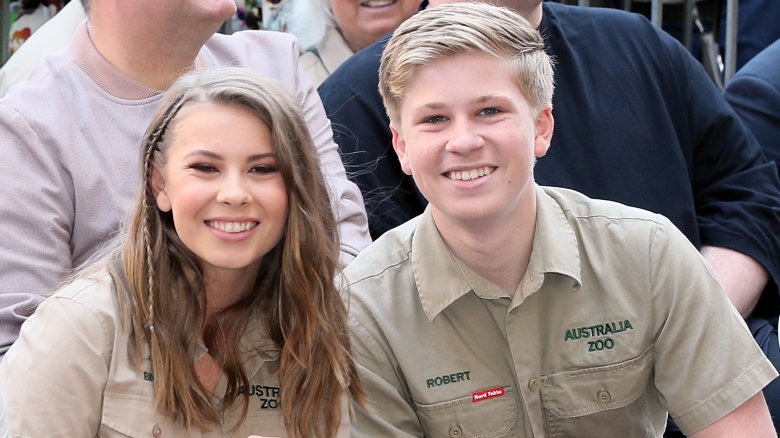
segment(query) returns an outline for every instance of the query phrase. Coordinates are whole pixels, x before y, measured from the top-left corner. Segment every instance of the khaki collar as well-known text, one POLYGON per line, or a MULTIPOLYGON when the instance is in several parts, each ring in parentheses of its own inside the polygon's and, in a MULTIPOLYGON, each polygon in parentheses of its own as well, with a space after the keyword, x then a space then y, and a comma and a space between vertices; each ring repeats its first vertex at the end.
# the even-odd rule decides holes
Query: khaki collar
MULTIPOLYGON (((240 360, 244 367, 247 377, 251 379, 266 362, 278 361, 280 354, 280 347, 273 341, 270 338, 265 327, 266 321, 265 317, 257 310, 254 315, 250 318, 243 337, 240 341, 240 360)), ((223 372, 213 393, 221 398, 226 394, 227 388, 227 381, 223 372)), ((205 348, 202 343, 198 346, 205 348)))
MULTIPOLYGON (((247 365, 247 371, 250 372, 254 362, 257 362, 258 366, 264 362, 276 360, 279 358, 281 349, 270 337, 267 333, 265 318, 259 311, 255 311, 248 323, 243 336, 240 340, 240 348, 241 362, 247 365)), ((202 339, 201 338, 198 342, 194 359, 196 360, 208 351, 202 339)))
POLYGON ((252 357, 257 357, 264 361, 278 360, 280 353, 280 348, 270 337, 267 331, 266 322, 266 317, 256 310, 248 322, 245 333, 240 342, 240 352, 243 362, 247 363, 251 362, 252 357))
MULTIPOLYGON (((412 240, 411 263, 417 288, 423 309, 430 321, 451 304, 467 293, 473 291, 482 299, 491 299, 509 297, 501 288, 480 276, 452 254, 437 229, 429 206, 421 216, 419 224, 412 240)), ((577 289, 581 286, 579 249, 577 239, 560 205, 540 187, 536 185, 537 213, 537 222, 533 240, 533 246, 528 267, 512 299, 511 307, 517 307, 529 296, 541 288, 547 274, 562 275, 573 279, 573 289, 577 289)))
POLYGON ((332 27, 328 27, 325 35, 323 39, 317 46, 318 55, 321 61, 328 73, 332 73, 345 61, 354 54, 347 44, 346 41, 336 28, 332 27))

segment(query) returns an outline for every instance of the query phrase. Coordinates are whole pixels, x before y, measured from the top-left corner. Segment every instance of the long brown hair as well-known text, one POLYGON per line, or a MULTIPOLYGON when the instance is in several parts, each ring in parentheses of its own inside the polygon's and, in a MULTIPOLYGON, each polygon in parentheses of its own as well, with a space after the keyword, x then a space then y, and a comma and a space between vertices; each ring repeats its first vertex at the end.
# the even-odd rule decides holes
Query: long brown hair
POLYGON ((185 75, 172 85, 144 136, 141 159, 143 180, 140 195, 121 247, 110 266, 120 304, 130 329, 129 357, 138 368, 148 347, 154 374, 155 401, 159 410, 180 420, 184 426, 205 428, 222 420, 224 412, 238 401, 243 401, 242 422, 248 411, 248 397, 241 389, 248 387, 248 379, 240 359, 240 341, 252 317, 264 321, 269 338, 281 349, 278 372, 285 429, 293 436, 333 437, 338 429, 341 412, 339 400, 346 390, 360 403, 364 398, 350 350, 345 308, 332 281, 337 273, 339 250, 337 230, 317 153, 303 117, 293 96, 274 82, 240 68, 227 68, 185 75), (279 244, 263 257, 255 283, 242 299, 206 322, 205 282, 197 257, 181 242, 174 229, 171 213, 158 210, 151 181, 152 167, 163 163, 174 133, 177 115, 183 107, 195 102, 210 102, 236 106, 252 112, 271 129, 277 166, 284 179, 290 203, 285 233, 279 244), (215 403, 198 379, 193 361, 201 338, 227 377, 227 390, 223 402, 215 403))

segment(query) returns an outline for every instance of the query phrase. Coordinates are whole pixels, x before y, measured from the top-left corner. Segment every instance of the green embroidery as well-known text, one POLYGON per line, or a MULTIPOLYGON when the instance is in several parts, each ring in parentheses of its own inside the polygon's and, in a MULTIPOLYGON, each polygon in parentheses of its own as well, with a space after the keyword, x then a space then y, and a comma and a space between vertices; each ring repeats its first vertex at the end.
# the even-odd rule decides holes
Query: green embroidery
POLYGON ((629 320, 624 320, 611 322, 589 326, 567 329, 564 337, 564 341, 576 340, 588 338, 592 337, 605 336, 609 334, 618 333, 633 329, 633 327, 629 320))
POLYGON ((432 388, 453 383, 461 382, 470 380, 470 370, 465 370, 465 371, 448 374, 427 379, 426 382, 428 388, 432 388))

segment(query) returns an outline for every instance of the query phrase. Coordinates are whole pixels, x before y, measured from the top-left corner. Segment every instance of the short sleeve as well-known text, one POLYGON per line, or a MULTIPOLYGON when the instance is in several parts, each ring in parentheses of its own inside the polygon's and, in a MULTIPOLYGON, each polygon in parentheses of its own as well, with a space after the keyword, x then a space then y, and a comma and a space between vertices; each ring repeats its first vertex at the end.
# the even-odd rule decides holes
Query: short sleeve
POLYGON ((399 377, 400 367, 392 355, 389 345, 380 341, 382 337, 378 326, 363 322, 374 320, 366 312, 365 308, 356 300, 344 300, 350 302, 348 320, 354 357, 357 362, 359 376, 368 396, 368 408, 355 406, 352 422, 352 436, 357 438, 382 437, 405 437, 422 436, 423 432, 414 410, 401 389, 405 386, 399 377))
POLYGON ((653 320, 655 328, 655 385, 665 400, 668 411, 685 433, 693 433, 714 422, 732 411, 758 392, 778 374, 752 338, 743 320, 731 303, 709 267, 697 251, 671 223, 664 219, 659 223, 650 248, 650 264, 648 273, 653 295, 653 320))

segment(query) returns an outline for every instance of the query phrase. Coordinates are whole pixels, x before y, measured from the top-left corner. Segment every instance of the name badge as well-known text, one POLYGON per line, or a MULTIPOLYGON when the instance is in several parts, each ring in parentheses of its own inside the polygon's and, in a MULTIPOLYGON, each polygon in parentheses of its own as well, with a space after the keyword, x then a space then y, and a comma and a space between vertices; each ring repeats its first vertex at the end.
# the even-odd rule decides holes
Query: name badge
POLYGON ((503 387, 497 387, 478 391, 472 394, 472 401, 474 403, 490 399, 500 397, 505 395, 505 391, 503 387))

